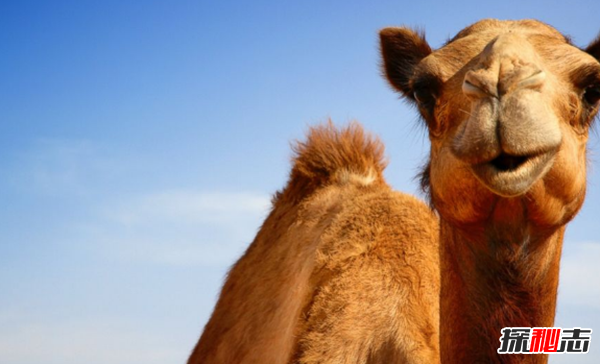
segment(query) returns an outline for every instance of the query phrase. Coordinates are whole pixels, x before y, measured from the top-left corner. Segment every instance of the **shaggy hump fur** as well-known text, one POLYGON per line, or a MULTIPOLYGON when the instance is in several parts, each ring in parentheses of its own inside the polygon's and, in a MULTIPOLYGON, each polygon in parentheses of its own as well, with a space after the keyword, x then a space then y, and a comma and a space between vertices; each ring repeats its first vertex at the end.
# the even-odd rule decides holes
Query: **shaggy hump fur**
POLYGON ((296 155, 294 159, 294 170, 307 178, 326 177, 339 170, 346 169, 355 173, 365 175, 375 172, 380 177, 387 163, 383 161, 384 147, 379 139, 365 133, 362 127, 357 123, 352 123, 347 127, 337 131, 331 121, 324 125, 313 127, 309 131, 306 142, 299 141, 294 148, 296 155))
POLYGON ((293 167, 290 177, 289 186, 296 189, 292 192, 297 196, 304 196, 320 186, 329 183, 339 183, 343 184, 352 181, 365 185, 375 182, 383 182, 383 171, 388 163, 384 159, 384 146, 379 139, 368 134, 364 130, 356 121, 338 131, 330 120, 328 123, 310 128, 306 142, 298 141, 292 146, 295 154, 293 161, 293 167))
POLYGON ((439 308, 438 221, 430 209, 414 197, 392 191, 383 178, 383 146, 377 139, 367 135, 357 123, 337 131, 330 123, 310 129, 306 142, 296 143, 293 169, 286 186, 273 201, 273 208, 253 242, 229 273, 211 318, 189 360, 188 364, 236 363, 285 364, 333 363, 350 364, 439 363, 438 312, 439 308))

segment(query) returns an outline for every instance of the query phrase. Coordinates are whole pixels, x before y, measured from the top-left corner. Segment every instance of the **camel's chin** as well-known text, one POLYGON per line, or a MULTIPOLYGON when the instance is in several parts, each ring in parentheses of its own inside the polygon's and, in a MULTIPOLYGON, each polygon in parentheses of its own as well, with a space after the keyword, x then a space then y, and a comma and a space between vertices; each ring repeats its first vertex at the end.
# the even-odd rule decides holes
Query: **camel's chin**
POLYGON ((527 193, 534 183, 541 179, 545 175, 552 165, 555 153, 553 152, 548 152, 526 158, 519 164, 511 168, 501 168, 494 161, 473 165, 472 170, 477 179, 493 193, 505 197, 516 197, 527 193))

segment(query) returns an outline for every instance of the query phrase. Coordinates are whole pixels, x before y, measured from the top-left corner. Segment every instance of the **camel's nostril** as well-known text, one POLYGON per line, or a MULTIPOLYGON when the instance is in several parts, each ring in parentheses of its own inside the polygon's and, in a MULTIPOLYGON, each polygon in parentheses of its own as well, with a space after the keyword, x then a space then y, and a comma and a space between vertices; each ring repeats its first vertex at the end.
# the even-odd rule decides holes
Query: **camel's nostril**
POLYGON ((545 72, 541 71, 542 70, 537 70, 534 74, 520 81, 519 82, 516 87, 519 88, 537 88, 541 87, 544 83, 546 76, 545 72))
POLYGON ((489 163, 493 164, 492 165, 500 171, 511 171, 516 169, 524 163, 529 157, 523 156, 513 156, 503 153, 489 163))
POLYGON ((464 94, 475 99, 489 97, 498 97, 497 88, 497 80, 488 73, 483 72, 479 72, 469 71, 465 76, 462 86, 462 90, 464 94))

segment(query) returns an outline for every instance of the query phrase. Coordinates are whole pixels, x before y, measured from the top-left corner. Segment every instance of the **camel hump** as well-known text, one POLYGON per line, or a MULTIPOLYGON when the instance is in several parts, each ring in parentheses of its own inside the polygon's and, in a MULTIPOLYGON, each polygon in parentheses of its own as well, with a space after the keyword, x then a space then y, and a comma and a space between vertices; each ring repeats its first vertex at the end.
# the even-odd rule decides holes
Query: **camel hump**
POLYGON ((314 184, 337 183, 341 184, 354 183, 362 185, 369 185, 378 181, 383 181, 383 171, 387 164, 384 157, 384 145, 379 139, 364 131, 363 127, 355 121, 342 128, 336 128, 330 120, 328 123, 310 128, 305 142, 297 141, 293 147, 295 154, 293 161, 292 179, 300 179, 309 180, 314 184))

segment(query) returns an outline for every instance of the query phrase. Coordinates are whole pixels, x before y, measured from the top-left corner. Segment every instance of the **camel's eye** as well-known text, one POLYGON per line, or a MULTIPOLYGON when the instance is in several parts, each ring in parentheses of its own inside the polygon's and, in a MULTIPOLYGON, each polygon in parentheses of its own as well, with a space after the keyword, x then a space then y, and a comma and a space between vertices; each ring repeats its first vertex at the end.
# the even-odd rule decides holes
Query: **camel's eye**
POLYGON ((441 82, 439 78, 432 74, 421 74, 413 80, 411 86, 413 99, 414 99, 418 106, 421 114, 428 123, 432 123, 434 118, 434 111, 441 88, 441 82))
POLYGON ((584 100, 590 105, 595 107, 598 103, 600 100, 600 85, 595 85, 586 88, 583 95, 584 100))
POLYGON ((420 106, 424 108, 428 109, 432 108, 435 104, 435 98, 431 91, 425 87, 419 87, 414 90, 413 95, 414 98, 419 105, 420 106))

